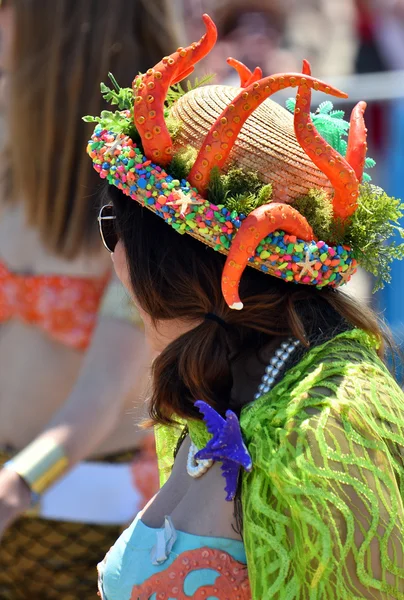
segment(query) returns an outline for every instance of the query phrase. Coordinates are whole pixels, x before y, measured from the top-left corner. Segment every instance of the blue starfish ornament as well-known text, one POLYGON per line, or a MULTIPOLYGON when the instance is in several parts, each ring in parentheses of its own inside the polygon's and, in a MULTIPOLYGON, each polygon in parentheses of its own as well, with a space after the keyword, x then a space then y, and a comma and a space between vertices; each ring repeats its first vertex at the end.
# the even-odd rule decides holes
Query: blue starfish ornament
POLYGON ((195 405, 203 415, 203 419, 207 427, 208 432, 213 436, 209 441, 206 446, 195 454, 195 460, 201 460, 210 459, 216 461, 222 462, 221 470, 226 482, 225 490, 227 493, 226 500, 230 501, 234 499, 236 493, 238 478, 240 467, 243 467, 248 472, 252 470, 252 462, 251 457, 243 441, 238 418, 230 409, 226 413, 226 420, 222 417, 209 405, 202 401, 197 401, 195 405))

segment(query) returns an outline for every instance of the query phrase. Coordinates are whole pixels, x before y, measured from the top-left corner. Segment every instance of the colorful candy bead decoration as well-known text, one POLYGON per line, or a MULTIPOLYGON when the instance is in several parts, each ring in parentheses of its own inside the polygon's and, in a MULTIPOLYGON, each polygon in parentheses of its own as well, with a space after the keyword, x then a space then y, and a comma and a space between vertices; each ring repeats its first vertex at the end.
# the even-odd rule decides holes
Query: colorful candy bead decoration
MULTIPOLYGON (((110 131, 97 126, 88 145, 88 153, 92 159, 94 168, 102 178, 119 188, 125 194, 138 201, 161 217, 179 233, 187 233, 226 255, 237 232, 246 216, 235 211, 231 212, 223 205, 217 206, 204 199, 188 181, 174 179, 160 166, 145 157, 139 147, 127 136, 110 131)), ((350 248, 343 246, 332 246, 322 241, 304 241, 281 231, 276 231, 260 241, 249 263, 250 266, 290 282, 314 285, 320 288, 327 285, 335 288, 347 282, 357 269, 357 263, 350 248)))

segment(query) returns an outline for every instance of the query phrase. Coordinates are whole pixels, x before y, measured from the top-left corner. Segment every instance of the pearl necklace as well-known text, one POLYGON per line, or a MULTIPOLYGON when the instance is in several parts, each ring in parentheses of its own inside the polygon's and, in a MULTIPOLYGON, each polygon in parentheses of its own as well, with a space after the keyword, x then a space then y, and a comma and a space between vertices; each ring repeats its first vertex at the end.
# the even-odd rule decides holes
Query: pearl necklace
POLYGON ((280 348, 276 350, 274 356, 271 358, 270 363, 266 368, 257 392, 254 397, 255 401, 263 395, 269 392, 272 388, 278 375, 284 367, 287 361, 299 345, 301 341, 291 338, 289 338, 281 344, 280 348))
MULTIPOLYGON (((269 392, 272 388, 277 377, 283 368, 286 362, 290 357, 299 345, 301 341, 291 338, 281 343, 280 348, 276 350, 274 356, 271 358, 270 363, 266 368, 257 392, 254 397, 255 401, 263 395, 269 392)), ((188 454, 187 463, 187 471, 190 476, 194 478, 199 478, 210 469, 214 462, 212 459, 198 460, 194 457, 198 451, 198 449, 195 444, 191 442, 188 454)))

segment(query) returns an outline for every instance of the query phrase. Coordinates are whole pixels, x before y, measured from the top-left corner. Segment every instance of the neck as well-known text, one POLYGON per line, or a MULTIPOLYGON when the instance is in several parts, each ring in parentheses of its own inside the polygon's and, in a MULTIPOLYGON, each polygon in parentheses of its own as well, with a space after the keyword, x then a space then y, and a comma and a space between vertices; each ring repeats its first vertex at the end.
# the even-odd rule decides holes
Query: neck
POLYGON ((273 338, 259 353, 253 352, 247 356, 243 355, 237 358, 232 364, 233 383, 232 394, 232 406, 236 411, 241 409, 245 405, 252 401, 260 383, 266 367, 269 363, 276 350, 281 346, 282 338, 273 338))

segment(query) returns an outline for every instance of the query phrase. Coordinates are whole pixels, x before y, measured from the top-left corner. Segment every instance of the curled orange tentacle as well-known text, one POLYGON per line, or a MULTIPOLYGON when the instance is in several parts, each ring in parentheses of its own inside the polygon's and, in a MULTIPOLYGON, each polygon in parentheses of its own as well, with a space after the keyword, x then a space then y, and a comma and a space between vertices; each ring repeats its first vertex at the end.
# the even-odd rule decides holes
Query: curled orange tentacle
POLYGON ((309 62, 305 59, 303 59, 302 73, 308 75, 312 76, 311 66, 309 62))
POLYGON ((360 101, 354 108, 351 114, 346 159, 354 170, 359 183, 360 181, 361 183, 363 175, 367 150, 367 141, 366 143, 367 131, 364 119, 364 113, 367 106, 366 102, 360 101))
POLYGON ((229 307, 236 310, 244 308, 239 296, 239 286, 241 278, 250 258, 254 256, 257 247, 264 238, 275 231, 280 230, 306 241, 310 241, 314 239, 313 231, 305 218, 295 209, 290 205, 278 203, 271 203, 260 207, 250 213, 243 222, 234 239, 230 248, 222 276, 222 292, 225 300, 229 307))
POLYGON ((191 66, 190 68, 185 71, 181 72, 178 76, 174 78, 170 85, 174 85, 178 83, 190 75, 194 70, 194 66, 191 66))
MULTIPOLYGON (((311 88, 303 79, 299 85, 296 101, 294 123, 296 137, 302 148, 312 161, 329 179, 334 189, 333 206, 335 216, 344 220, 355 211, 359 192, 359 184, 354 170, 345 158, 321 137, 314 125, 310 116, 311 88)), ((306 74, 311 66, 305 60, 303 66, 303 70, 306 74)))
POLYGON ((240 86, 244 88, 261 79, 262 77, 262 70, 260 67, 256 67, 253 73, 246 65, 241 62, 231 57, 227 58, 227 63, 236 70, 240 77, 240 86))
POLYGON ((261 68, 257 66, 252 73, 250 78, 249 79, 246 83, 245 87, 247 87, 253 83, 262 79, 263 75, 262 70, 261 68))
POLYGON ((204 192, 208 186, 211 170, 216 165, 220 170, 224 165, 230 153, 236 139, 248 117, 254 112, 259 105, 276 92, 287 87, 294 87, 302 84, 338 97, 347 97, 344 93, 315 78, 299 73, 278 74, 264 78, 253 83, 239 93, 232 103, 223 111, 211 128, 199 152, 194 165, 189 174, 188 179, 192 185, 196 187, 200 193, 204 192))
POLYGON ((217 36, 216 26, 207 14, 202 16, 207 31, 198 42, 192 44, 186 48, 180 48, 168 57, 163 58, 155 67, 150 69, 144 74, 136 77, 133 83, 134 99, 134 124, 141 137, 145 156, 163 166, 169 163, 172 157, 173 143, 164 119, 164 104, 169 87, 174 83, 178 83, 192 72, 194 64, 208 54, 216 42, 217 36))

